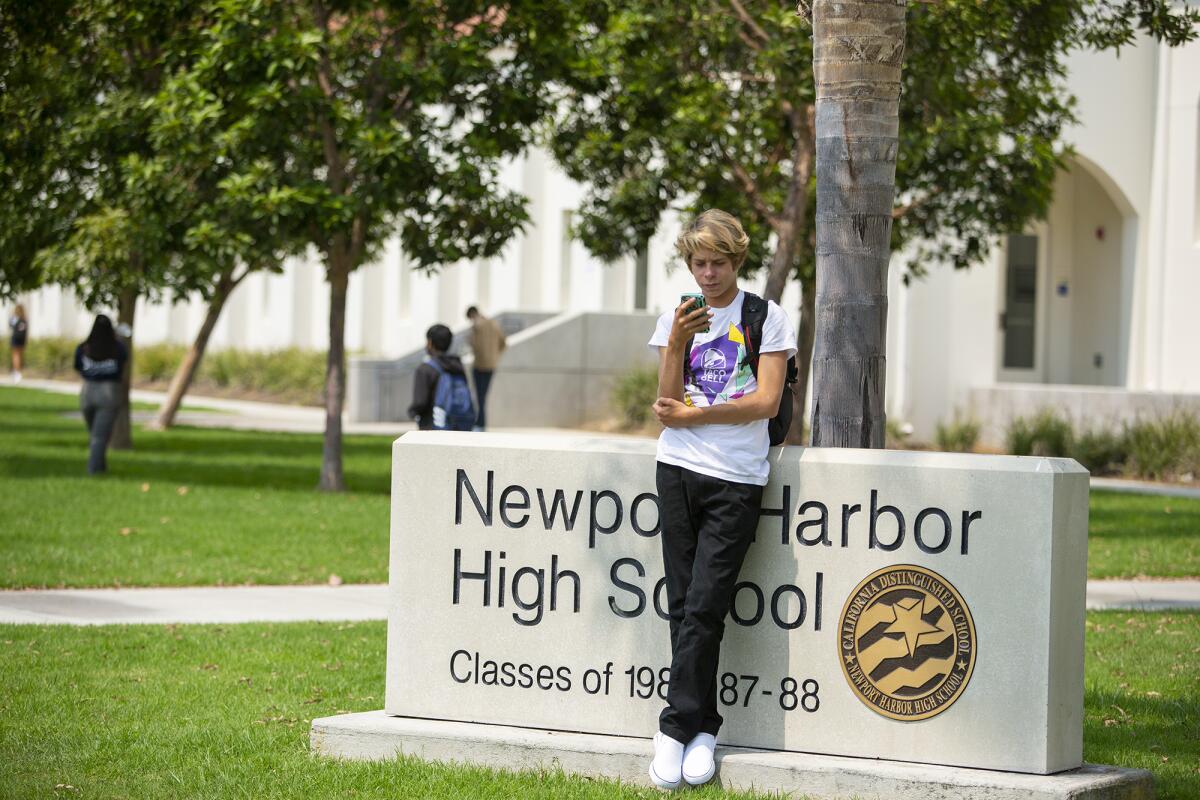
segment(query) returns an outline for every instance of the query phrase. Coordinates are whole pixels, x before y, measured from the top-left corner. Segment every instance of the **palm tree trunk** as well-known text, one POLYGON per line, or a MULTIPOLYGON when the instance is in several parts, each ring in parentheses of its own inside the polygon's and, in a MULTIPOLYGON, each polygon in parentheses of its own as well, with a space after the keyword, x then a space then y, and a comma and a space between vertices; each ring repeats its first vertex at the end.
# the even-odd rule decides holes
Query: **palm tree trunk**
POLYGON ((335 242, 327 258, 331 296, 329 319, 329 342, 324 397, 326 412, 326 419, 319 489, 329 491, 342 491, 344 487, 342 452, 342 413, 346 388, 344 338, 347 289, 352 260, 345 248, 335 242))
POLYGON ((886 293, 898 134, 899 96, 905 32, 905 0, 849 1, 817 0, 813 7, 814 65, 817 93, 816 328, 812 425, 812 445, 882 448, 885 441, 884 391, 885 375, 886 293))
POLYGON ((172 426, 179 408, 204 356, 208 342, 227 300, 231 293, 248 271, 234 280, 233 274, 234 268, 232 265, 220 276, 213 295, 209 302, 205 318, 193 343, 172 378, 167 395, 159 409, 155 419, 145 427, 155 430, 164 430, 172 426))
POLYGON ((133 449, 130 409, 130 392, 134 361, 133 334, 138 293, 136 289, 123 289, 118 296, 118 330, 128 329, 129 333, 128 337, 118 335, 127 350, 127 358, 121 379, 121 406, 116 416, 110 438, 110 448, 118 450, 128 450, 133 449))

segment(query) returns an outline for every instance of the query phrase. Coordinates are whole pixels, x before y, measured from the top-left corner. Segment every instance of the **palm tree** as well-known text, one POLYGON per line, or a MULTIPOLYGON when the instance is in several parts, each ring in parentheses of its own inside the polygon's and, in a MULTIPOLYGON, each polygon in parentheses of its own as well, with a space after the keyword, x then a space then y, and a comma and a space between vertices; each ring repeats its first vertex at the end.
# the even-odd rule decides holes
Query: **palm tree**
POLYGON ((904 49, 906 0, 817 0, 813 6, 814 68, 816 83, 816 335, 813 368, 812 445, 881 448, 885 442, 884 384, 888 270, 898 136, 899 100, 904 49))

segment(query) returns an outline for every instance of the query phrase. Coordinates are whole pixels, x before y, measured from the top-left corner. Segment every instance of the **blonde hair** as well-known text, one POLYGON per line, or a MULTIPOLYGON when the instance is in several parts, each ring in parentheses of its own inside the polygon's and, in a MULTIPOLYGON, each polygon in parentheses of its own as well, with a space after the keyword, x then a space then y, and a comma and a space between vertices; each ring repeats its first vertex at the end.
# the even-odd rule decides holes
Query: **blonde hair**
POLYGON ((22 320, 26 320, 26 313, 24 308, 22 304, 19 303, 15 305, 14 311, 14 315, 22 320))
POLYGON ((709 209, 700 214, 686 226, 677 238, 675 246, 680 255, 689 267, 691 258, 698 250, 705 249, 724 254, 729 256, 735 269, 739 268, 747 256, 750 240, 738 219, 727 212, 717 209, 709 209))

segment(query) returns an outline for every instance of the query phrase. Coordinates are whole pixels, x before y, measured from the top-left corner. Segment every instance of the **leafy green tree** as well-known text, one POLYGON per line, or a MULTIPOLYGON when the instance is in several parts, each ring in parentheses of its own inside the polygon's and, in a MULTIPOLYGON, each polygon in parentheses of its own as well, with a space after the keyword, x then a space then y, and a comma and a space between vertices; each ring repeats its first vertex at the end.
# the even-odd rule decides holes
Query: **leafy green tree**
POLYGON ((212 333, 231 294, 246 277, 257 271, 281 271, 285 258, 300 254, 308 242, 308 211, 300 191, 287 184, 287 129, 264 125, 223 127, 224 119, 251 118, 257 113, 253 100, 214 69, 208 87, 196 79, 214 66, 202 59, 168 79, 152 102, 154 116, 150 134, 155 154, 138 174, 140 193, 161 198, 161 204, 186 221, 178 267, 168 272, 168 282, 176 298, 197 292, 206 303, 206 314, 192 343, 173 376, 165 398, 149 428, 162 429, 170 427, 204 355, 212 333))
POLYGON ((329 347, 325 385, 326 428, 319 488, 342 490, 341 430, 345 388, 344 333, 348 276, 397 233, 408 257, 424 268, 494 254, 527 222, 524 198, 500 185, 499 173, 503 160, 520 152, 529 142, 533 125, 546 114, 554 99, 546 89, 572 51, 564 32, 572 23, 572 5, 548 0, 516 0, 497 7, 452 0, 379 3, 330 0, 214 0, 198 62, 189 71, 189 88, 221 98, 207 109, 206 129, 263 143, 261 159, 273 168, 272 184, 290 228, 302 228, 323 259, 330 288, 329 347))
MULTIPOLYGON (((655 231, 668 208, 690 213, 715 206, 740 216, 753 240, 745 271, 767 270, 766 296, 777 301, 789 279, 801 284, 799 360, 802 365, 795 418, 803 418, 805 384, 814 347, 817 289, 831 284, 817 279, 817 229, 815 163, 840 145, 819 143, 814 131, 836 118, 818 113, 809 23, 791 2, 734 0, 661 4, 638 0, 612 0, 601 5, 582 41, 576 88, 557 119, 550 144, 568 175, 589 185, 576 232, 593 253, 610 260, 636 251, 655 231)), ((1107 31, 1097 32, 1083 2, 1042 3, 1029 0, 991 0, 982 4, 946 3, 914 5, 908 9, 907 64, 898 96, 900 125, 883 149, 895 161, 895 200, 888 165, 855 175, 866 184, 882 180, 887 188, 872 195, 891 212, 855 222, 872 227, 874 301, 885 302, 887 249, 909 244, 915 273, 940 260, 963 268, 982 259, 995 235, 1014 230, 1046 211, 1062 151, 1061 132, 1071 120, 1071 99, 1063 88, 1065 52, 1078 45, 1111 46, 1130 40, 1129 10, 1113 11, 1107 31)), ((875 362, 870 408, 882 436, 883 364, 875 362)), ((862 395, 821 406, 844 416, 861 415, 862 395)), ((870 42, 862 45, 862 63, 877 63, 884 48, 870 42)), ((886 305, 876 309, 871 336, 883 337, 886 305)), ((1180 27, 1173 17, 1158 22, 1160 31, 1180 27)), ((802 425, 796 424, 789 440, 799 442, 802 425)), ((857 282, 848 288, 861 293, 869 284, 857 282)), ((895 3, 866 4, 877 10, 895 3)))
POLYGON ((131 354, 123 380, 124 404, 113 433, 113 447, 131 447, 128 394, 134 352, 132 334, 138 297, 158 296, 177 257, 184 226, 179 215, 138 189, 138 173, 153 154, 148 137, 152 113, 147 103, 189 49, 184 43, 195 27, 194 4, 178 0, 132 5, 114 0, 56 2, 53 9, 4 7, 4 35, 16 52, 6 57, 5 88, 14 94, 4 101, 2 122, 5 129, 5 170, 17 189, 0 202, 0 220, 29 220, 5 232, 5 244, 12 244, 3 285, 29 287, 45 280, 71 287, 88 308, 116 306, 119 328, 130 332, 125 341, 131 354))

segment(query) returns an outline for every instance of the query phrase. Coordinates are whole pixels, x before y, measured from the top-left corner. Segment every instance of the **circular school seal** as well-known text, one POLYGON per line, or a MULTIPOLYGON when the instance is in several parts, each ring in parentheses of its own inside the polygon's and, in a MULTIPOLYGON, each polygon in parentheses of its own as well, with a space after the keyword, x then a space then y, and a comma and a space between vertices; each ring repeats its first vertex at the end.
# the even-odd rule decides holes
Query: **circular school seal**
POLYGON ((963 692, 972 674, 976 655, 976 633, 971 614, 959 592, 941 576, 930 570, 916 565, 896 565, 877 570, 865 578, 848 597, 839 620, 839 656, 844 674, 857 697, 875 712, 900 721, 916 721, 930 718, 948 709, 963 692))

